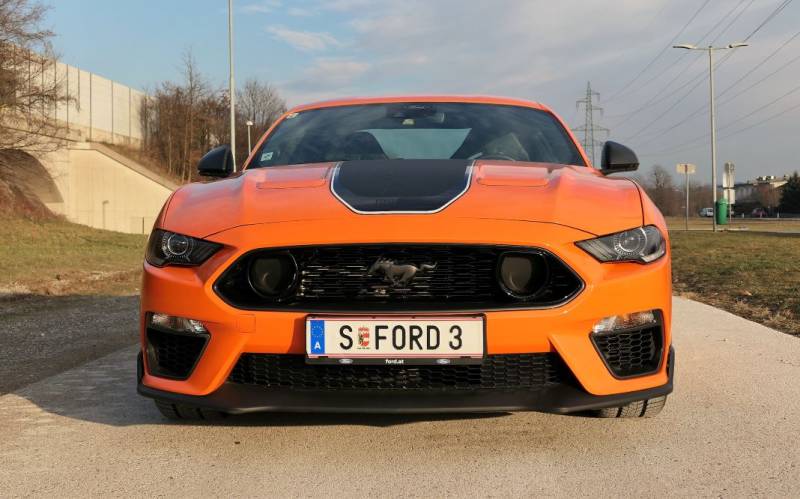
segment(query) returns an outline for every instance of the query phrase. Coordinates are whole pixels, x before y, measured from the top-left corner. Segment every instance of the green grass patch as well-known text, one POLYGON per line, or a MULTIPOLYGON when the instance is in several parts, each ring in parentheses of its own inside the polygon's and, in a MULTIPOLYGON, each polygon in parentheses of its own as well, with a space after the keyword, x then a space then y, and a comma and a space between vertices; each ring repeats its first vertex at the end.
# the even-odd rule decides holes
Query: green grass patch
POLYGON ((673 231, 670 235, 672 243, 674 288, 676 292, 791 334, 800 335, 800 235, 735 232, 724 232, 718 233, 673 231))
POLYGON ((61 220, 35 221, 18 218, 0 218, 0 289, 0 295, 23 295, 32 294, 53 295, 76 294, 132 294, 138 291, 146 236, 125 234, 95 229, 61 220))

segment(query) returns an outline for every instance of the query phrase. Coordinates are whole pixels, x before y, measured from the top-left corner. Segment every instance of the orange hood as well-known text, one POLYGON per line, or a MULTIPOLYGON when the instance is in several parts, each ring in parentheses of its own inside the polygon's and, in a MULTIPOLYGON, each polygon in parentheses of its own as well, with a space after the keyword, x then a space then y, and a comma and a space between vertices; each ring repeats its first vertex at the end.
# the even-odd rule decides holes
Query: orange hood
POLYGON ((330 192, 334 163, 251 169, 233 177, 215 182, 189 184, 176 191, 169 202, 163 220, 163 228, 201 238, 236 226, 293 221, 328 220, 335 221, 355 217, 397 216, 410 217, 437 217, 443 219, 498 219, 552 223, 572 227, 594 235, 603 235, 642 225, 642 202, 638 187, 629 179, 604 177, 592 168, 550 164, 494 161, 478 161, 473 165, 468 190, 440 212, 428 214, 357 214, 330 192))

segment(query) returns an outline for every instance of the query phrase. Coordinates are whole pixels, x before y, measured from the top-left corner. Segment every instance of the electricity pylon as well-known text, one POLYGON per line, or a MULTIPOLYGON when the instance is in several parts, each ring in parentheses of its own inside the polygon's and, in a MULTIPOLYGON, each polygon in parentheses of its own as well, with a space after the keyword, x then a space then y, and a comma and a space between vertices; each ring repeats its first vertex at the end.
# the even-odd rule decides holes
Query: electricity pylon
POLYGON ((603 133, 607 135, 611 130, 594 123, 594 113, 596 112, 601 115, 603 110, 601 107, 594 105, 593 101, 595 98, 599 100, 600 94, 596 92, 592 91, 590 82, 587 82, 586 97, 576 101, 576 110, 583 106, 585 111, 585 121, 583 126, 573 129, 574 132, 582 133, 583 137, 581 141, 583 148, 589 156, 594 166, 595 162, 595 150, 597 146, 602 146, 604 142, 596 138, 596 134, 603 133))

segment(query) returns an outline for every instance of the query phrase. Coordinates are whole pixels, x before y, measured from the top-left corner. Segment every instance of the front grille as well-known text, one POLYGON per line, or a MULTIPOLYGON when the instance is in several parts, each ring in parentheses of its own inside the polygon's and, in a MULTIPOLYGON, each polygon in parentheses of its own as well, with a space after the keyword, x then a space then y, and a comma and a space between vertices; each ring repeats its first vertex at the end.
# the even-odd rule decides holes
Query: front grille
POLYGON ((488 355, 481 364, 440 366, 436 365, 413 366, 359 365, 330 365, 306 364, 303 355, 243 354, 235 366, 227 381, 234 383, 259 386, 274 389, 309 390, 449 390, 496 389, 536 390, 565 381, 569 374, 561 358, 553 353, 488 355))
POLYGON ((298 309, 312 311, 405 310, 469 310, 492 308, 541 307, 553 306, 566 302, 580 291, 583 284, 576 274, 552 254, 543 250, 513 247, 457 245, 394 245, 315 246, 254 251, 240 258, 218 280, 215 287, 220 296, 233 306, 248 309, 298 309), (513 298, 504 292, 498 282, 498 260, 504 252, 521 250, 539 253, 543 256, 549 271, 544 291, 529 300, 513 298), (254 292, 247 277, 248 266, 254 258, 279 252, 291 254, 297 264, 297 280, 287 294, 269 299, 254 292), (419 269, 410 281, 404 283, 392 282, 381 272, 370 273, 370 267, 382 258, 402 265, 409 264, 419 269))
POLYGON ((177 379, 184 379, 188 378, 204 349, 208 339, 208 335, 198 334, 192 335, 167 332, 152 328, 147 328, 147 366, 151 374, 156 376, 177 379))
POLYGON ((656 371, 659 367, 663 351, 663 345, 661 325, 636 330, 604 333, 600 334, 596 333, 591 334, 593 341, 611 371, 618 377, 626 377, 647 374, 656 371))

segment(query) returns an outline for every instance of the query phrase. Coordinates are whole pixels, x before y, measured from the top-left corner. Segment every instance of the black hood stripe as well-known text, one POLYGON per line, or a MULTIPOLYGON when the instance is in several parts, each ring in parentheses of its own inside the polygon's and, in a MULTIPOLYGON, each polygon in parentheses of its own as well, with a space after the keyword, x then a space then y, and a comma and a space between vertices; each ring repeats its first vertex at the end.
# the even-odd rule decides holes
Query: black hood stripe
POLYGON ((466 193, 470 186, 474 161, 468 160, 365 160, 342 162, 336 165, 332 176, 331 193, 350 209, 359 214, 423 213, 435 213, 441 211, 466 193))

